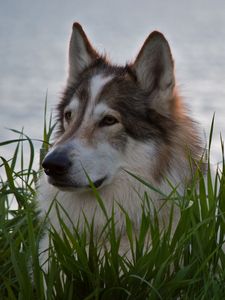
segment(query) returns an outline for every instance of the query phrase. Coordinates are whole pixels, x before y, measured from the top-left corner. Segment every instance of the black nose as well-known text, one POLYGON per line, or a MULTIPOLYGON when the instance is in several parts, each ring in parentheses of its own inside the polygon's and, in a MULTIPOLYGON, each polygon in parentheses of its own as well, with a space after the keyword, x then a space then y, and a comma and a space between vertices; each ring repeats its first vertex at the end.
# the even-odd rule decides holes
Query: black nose
POLYGON ((53 151, 52 153, 48 154, 45 158, 42 163, 42 165, 46 174, 49 176, 53 176, 62 175, 68 172, 69 169, 72 164, 67 155, 64 154, 59 152, 53 151))

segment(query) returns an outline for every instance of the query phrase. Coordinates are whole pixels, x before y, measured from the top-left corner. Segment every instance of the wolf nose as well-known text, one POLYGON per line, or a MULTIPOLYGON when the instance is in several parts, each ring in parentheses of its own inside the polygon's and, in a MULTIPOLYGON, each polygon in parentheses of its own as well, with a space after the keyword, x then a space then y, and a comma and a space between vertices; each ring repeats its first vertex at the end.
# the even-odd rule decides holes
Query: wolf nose
POLYGON ((61 153, 56 153, 53 151, 52 153, 48 154, 45 158, 42 163, 42 167, 44 168, 44 172, 49 176, 60 175, 62 175, 66 173, 70 167, 72 163, 71 162, 66 155, 64 155, 61 153))

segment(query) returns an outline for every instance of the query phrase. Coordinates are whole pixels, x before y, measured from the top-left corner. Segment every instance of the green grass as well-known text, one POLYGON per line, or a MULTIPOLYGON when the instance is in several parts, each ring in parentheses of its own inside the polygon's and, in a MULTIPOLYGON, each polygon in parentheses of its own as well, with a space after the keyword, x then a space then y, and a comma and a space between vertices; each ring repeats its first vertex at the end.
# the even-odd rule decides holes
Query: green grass
MULTIPOLYGON (((127 299, 131 300, 156 299, 225 299, 225 254, 222 248, 225 235, 225 183, 224 160, 218 169, 214 180, 209 164, 205 180, 200 170, 196 174, 194 183, 186 189, 185 195, 179 195, 175 189, 168 197, 167 201, 175 201, 178 205, 181 217, 176 229, 172 230, 173 209, 171 209, 169 224, 164 230, 160 228, 156 210, 153 214, 150 208, 148 193, 151 188, 147 183, 142 182, 146 187, 146 193, 143 198, 143 211, 139 235, 135 235, 129 215, 123 209, 127 237, 129 241, 131 250, 131 257, 127 258, 119 253, 120 235, 116 234, 113 213, 106 216, 106 222, 101 234, 108 238, 109 244, 107 248, 94 236, 93 227, 94 219, 86 222, 85 229, 80 233, 75 223, 70 231, 60 216, 63 209, 56 203, 63 235, 61 236, 52 228, 49 235, 51 244, 49 251, 48 271, 44 272, 39 264, 38 249, 38 244, 43 232, 44 222, 40 221, 35 202, 35 183, 38 177, 38 172, 34 168, 34 142, 22 132, 13 131, 20 136, 17 139, 1 143, 0 147, 5 147, 9 144, 13 144, 16 150, 10 159, 0 158, 1 173, 5 175, 0 180, 0 299, 67 299, 108 299, 127 299), (30 153, 29 161, 24 161, 24 153, 25 149, 30 153), (18 205, 12 207, 12 200, 18 205), (149 234, 152 241, 148 243, 149 234)), ((45 122, 41 156, 47 151, 50 137, 54 126, 45 122)), ((104 209, 104 201, 93 187, 93 191, 100 206, 104 209)), ((211 144, 212 139, 212 130, 209 139, 211 144)), ((221 149, 224 158, 223 142, 221 149)))

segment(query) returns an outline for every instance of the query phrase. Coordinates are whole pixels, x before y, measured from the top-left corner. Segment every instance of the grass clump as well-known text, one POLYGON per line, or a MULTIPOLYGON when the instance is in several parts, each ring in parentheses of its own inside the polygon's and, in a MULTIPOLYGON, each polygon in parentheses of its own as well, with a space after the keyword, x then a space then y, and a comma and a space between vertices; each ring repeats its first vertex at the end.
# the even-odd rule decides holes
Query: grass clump
MULTIPOLYGON (((120 253, 121 235, 116 233, 114 214, 106 214, 106 221, 97 239, 94 233, 94 218, 86 221, 86 227, 80 232, 75 222, 70 230, 61 216, 63 209, 57 202, 53 203, 56 207, 62 231, 62 236, 52 227, 49 232, 50 244, 48 266, 43 269, 39 262, 38 245, 43 232, 44 224, 39 218, 35 200, 35 183, 39 174, 33 168, 34 158, 34 148, 33 141, 22 132, 14 131, 20 135, 18 139, 0 143, 1 148, 11 143, 15 145, 15 151, 10 160, 1 156, 0 202, 0 299, 87 299, 108 299, 127 299, 131 300, 156 299, 225 299, 225 254, 223 248, 225 232, 225 164, 224 159, 213 178, 209 162, 206 176, 198 169, 193 184, 187 187, 184 195, 179 195, 175 189, 168 197, 167 201, 173 201, 180 204, 176 207, 180 213, 180 219, 175 229, 172 225, 173 217, 173 205, 171 209, 168 226, 162 230, 160 226, 156 211, 152 212, 148 192, 151 187, 146 183, 146 193, 143 197, 142 216, 139 233, 135 234, 130 216, 121 208, 124 214, 125 230, 130 249, 130 255, 126 256, 120 253), (24 163, 24 146, 26 142, 30 152, 30 158, 28 162, 24 163), (107 237, 107 247, 101 241, 103 236, 107 237)), ((54 126, 45 124, 43 148, 45 152, 54 126)), ((104 212, 104 202, 92 184, 93 191, 99 204, 104 212)), ((224 158, 224 148, 221 142, 222 153, 224 158)))

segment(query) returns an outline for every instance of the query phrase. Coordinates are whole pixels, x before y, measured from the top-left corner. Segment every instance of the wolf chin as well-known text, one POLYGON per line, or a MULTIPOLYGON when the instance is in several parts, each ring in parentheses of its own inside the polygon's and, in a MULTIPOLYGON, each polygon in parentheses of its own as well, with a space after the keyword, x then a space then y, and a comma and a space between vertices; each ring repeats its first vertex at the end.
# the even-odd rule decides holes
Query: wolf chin
MULTIPOLYGON (((199 161, 202 153, 201 143, 196 125, 188 115, 176 88, 174 73, 174 64, 169 45, 164 36, 159 32, 153 32, 148 36, 134 62, 122 66, 112 65, 105 56, 101 56, 92 46, 79 23, 74 23, 69 48, 69 68, 67 84, 57 109, 58 115, 57 123, 58 127, 54 144, 44 159, 42 164, 45 173, 40 177, 38 192, 38 201, 43 214, 48 210, 52 202, 56 198, 75 225, 79 221, 80 227, 85 223, 84 214, 89 222, 94 218, 96 231, 102 227, 105 222, 104 214, 98 204, 91 188, 87 174, 97 189, 109 214, 114 206, 117 230, 122 229, 124 216, 118 203, 127 211, 136 229, 139 225, 142 211, 140 198, 147 192, 156 208, 161 207, 164 200, 159 194, 150 190, 129 174, 129 172, 142 178, 166 194, 171 193, 170 181, 182 194, 186 184, 192 179, 192 172, 190 166, 190 157, 195 161, 199 161)), ((60 230, 57 215, 53 206, 49 214, 49 221, 56 229, 60 230)), ((159 211, 159 218, 162 222, 166 221, 169 209, 168 204, 159 211)), ((41 242, 40 251, 48 248, 48 240, 46 236, 41 242)))

